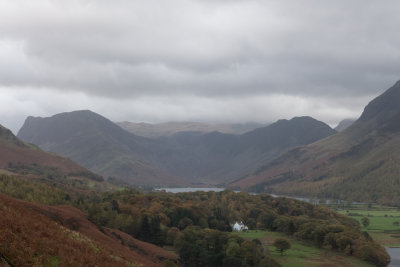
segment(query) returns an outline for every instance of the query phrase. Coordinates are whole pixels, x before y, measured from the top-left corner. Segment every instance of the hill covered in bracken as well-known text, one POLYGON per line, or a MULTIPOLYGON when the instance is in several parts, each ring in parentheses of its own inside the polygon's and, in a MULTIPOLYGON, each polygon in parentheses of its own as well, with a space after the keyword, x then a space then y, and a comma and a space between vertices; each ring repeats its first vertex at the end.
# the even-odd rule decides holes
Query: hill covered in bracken
POLYGON ((52 178, 70 176, 83 178, 95 181, 103 181, 103 178, 99 175, 93 173, 69 159, 61 156, 43 151, 37 146, 23 142, 11 133, 12 132, 0 125, 0 169, 7 172, 17 174, 24 175, 54 177, 52 178))
POLYGON ((324 198, 341 199, 352 201, 375 202, 394 205, 400 205, 400 119, 400 81, 368 104, 360 118, 344 131, 309 145, 290 150, 246 177, 237 181, 232 185, 251 191, 324 198))
POLYGON ((100 228, 88 221, 84 212, 69 206, 47 206, 19 200, 0 194, 0 251, 4 259, 12 266, 134 266, 161 266, 160 257, 176 259, 176 255, 165 251, 158 247, 135 239, 130 236, 119 231, 106 228, 100 228))
POLYGON ((372 240, 368 234, 362 231, 357 221, 336 213, 327 208, 287 198, 274 198, 265 194, 257 195, 227 191, 217 193, 213 192, 203 192, 172 194, 163 192, 145 193, 130 189, 96 193, 83 194, 69 191, 39 181, 0 175, 0 192, 31 201, 23 201, 0 195, 0 209, 4 224, 0 229, 1 236, 6 236, 1 252, 10 262, 28 266, 38 255, 42 255, 40 262, 44 264, 51 260, 68 263, 76 258, 64 260, 64 251, 77 254, 81 260, 73 266, 85 266, 87 261, 94 264, 105 257, 104 262, 116 260, 120 262, 118 266, 127 262, 145 262, 144 266, 168 264, 174 267, 176 263, 186 266, 233 266, 262 266, 266 262, 275 262, 268 249, 261 248, 256 241, 245 240, 232 232, 231 224, 236 221, 242 221, 252 230, 263 230, 279 232, 325 250, 329 250, 355 257, 378 266, 387 266, 390 258, 382 247, 372 240), (73 250, 76 241, 82 243, 78 253, 73 250), (22 260, 20 251, 25 246, 27 258, 22 260), (165 251, 164 247, 174 251, 179 255, 165 251), (61 243, 59 247, 53 243, 53 239, 61 243), (11 221, 19 220, 14 226, 11 221))

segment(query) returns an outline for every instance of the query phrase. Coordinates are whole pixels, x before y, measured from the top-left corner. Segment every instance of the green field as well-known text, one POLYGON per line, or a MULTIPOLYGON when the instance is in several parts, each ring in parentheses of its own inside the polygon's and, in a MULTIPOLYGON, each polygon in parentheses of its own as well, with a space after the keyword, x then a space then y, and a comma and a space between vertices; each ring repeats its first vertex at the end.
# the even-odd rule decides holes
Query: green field
POLYGON ((274 232, 255 230, 237 233, 242 237, 248 239, 254 239, 256 238, 260 240, 264 246, 264 248, 269 250, 273 258, 285 267, 307 267, 328 266, 332 267, 337 266, 350 267, 363 266, 367 267, 372 265, 353 257, 347 256, 344 254, 336 252, 326 249, 318 248, 312 245, 286 236, 285 234, 274 232), (275 249, 272 245, 275 239, 283 237, 290 241, 291 245, 291 249, 287 250, 282 257, 275 249))
POLYGON ((400 247, 400 209, 399 208, 376 205, 352 205, 345 208, 338 209, 338 213, 339 212, 353 218, 357 220, 361 223, 362 217, 367 217, 370 221, 369 226, 365 227, 361 226, 363 230, 367 231, 373 239, 379 243, 384 246, 391 247, 400 247), (396 222, 399 222, 398 226, 396 222))

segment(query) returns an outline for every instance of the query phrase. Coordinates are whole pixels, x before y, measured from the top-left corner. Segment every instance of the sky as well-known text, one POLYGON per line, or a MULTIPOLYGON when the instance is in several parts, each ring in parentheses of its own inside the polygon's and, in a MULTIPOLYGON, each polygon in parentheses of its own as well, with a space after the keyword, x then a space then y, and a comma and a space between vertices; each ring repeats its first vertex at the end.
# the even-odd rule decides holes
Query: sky
POLYGON ((183 121, 218 122, 257 122, 264 123, 297 116, 310 116, 334 126, 342 119, 358 117, 367 103, 400 79, 400 35, 398 31, 400 24, 400 1, 350 0, 323 1, 317 0, 170 0, 166 1, 158 0, 0 0, 0 124, 17 133, 27 116, 50 116, 61 112, 89 109, 115 121, 150 122, 183 121))

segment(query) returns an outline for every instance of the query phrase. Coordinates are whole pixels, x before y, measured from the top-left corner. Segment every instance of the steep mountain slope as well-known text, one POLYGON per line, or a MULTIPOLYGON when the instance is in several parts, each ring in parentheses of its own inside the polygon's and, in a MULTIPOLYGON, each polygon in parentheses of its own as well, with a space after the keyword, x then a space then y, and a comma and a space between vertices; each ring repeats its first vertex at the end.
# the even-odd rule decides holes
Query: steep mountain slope
POLYGON ((360 118, 351 126, 342 132, 307 146, 294 149, 282 155, 273 161, 265 165, 257 171, 233 184, 249 190, 273 192, 281 194, 287 194, 362 201, 376 201, 387 204, 400 204, 400 85, 400 81, 368 104, 360 118))
POLYGON ((51 177, 81 176, 82 177, 102 182, 103 178, 89 171, 83 167, 68 159, 63 157, 45 152, 33 145, 27 144, 23 142, 13 135, 11 131, 0 125, 0 169, 13 173, 28 175, 41 176, 45 175, 51 177))
POLYGON ((114 176, 137 184, 148 185, 180 185, 202 183, 223 183, 237 179, 258 167, 262 163, 273 158, 284 150, 294 146, 308 144, 335 133, 330 127, 323 123, 308 117, 295 118, 291 120, 282 120, 268 126, 254 130, 243 135, 233 135, 216 132, 205 134, 190 132, 181 132, 171 136, 152 139, 136 136, 124 130, 105 118, 90 111, 78 111, 59 114, 49 118, 38 118, 28 117, 18 134, 21 139, 39 145, 41 148, 67 156, 86 167, 105 176, 114 176))
POLYGON ((341 121, 340 122, 334 129, 338 132, 342 132, 343 131, 352 125, 356 120, 357 119, 345 119, 341 121))
POLYGON ((127 131, 139 136, 154 138, 166 136, 170 136, 177 133, 182 132, 187 132, 208 133, 216 131, 223 133, 230 134, 242 134, 255 129, 266 126, 262 124, 257 123, 229 124, 213 124, 193 122, 171 122, 154 124, 146 123, 136 123, 130 122, 124 121, 126 122, 117 122, 116 124, 127 131))
POLYGON ((106 177, 110 176, 115 177, 138 184, 157 185, 171 185, 185 182, 175 177, 167 174, 159 170, 156 166, 152 165, 145 159, 155 153, 154 148, 161 150, 156 141, 132 135, 107 119, 95 113, 85 110, 66 113, 62 113, 48 118, 40 118, 28 117, 24 125, 18 133, 18 137, 25 141, 33 143, 39 146, 43 149, 64 155, 81 164, 89 169, 106 177))
POLYGON ((181 133, 163 140, 171 147, 177 148, 169 157, 170 160, 162 168, 172 171, 182 176, 195 178, 200 177, 205 181, 210 183, 216 180, 221 183, 225 183, 237 179, 250 172, 258 168, 263 163, 275 157, 288 148, 311 143, 335 133, 329 126, 310 117, 301 117, 288 120, 281 120, 268 126, 254 130, 242 135, 234 135, 224 134, 217 132, 202 135, 191 133, 181 133))

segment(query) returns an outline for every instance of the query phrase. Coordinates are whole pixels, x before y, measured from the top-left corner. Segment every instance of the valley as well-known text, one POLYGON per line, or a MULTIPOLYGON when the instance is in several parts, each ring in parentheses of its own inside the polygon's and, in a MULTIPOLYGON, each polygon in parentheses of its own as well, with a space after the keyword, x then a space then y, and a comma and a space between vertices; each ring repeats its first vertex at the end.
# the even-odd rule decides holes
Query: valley
POLYGON ((225 134, 218 132, 205 133, 191 132, 180 132, 173 135, 156 138, 149 138, 138 136, 124 130, 103 116, 87 110, 59 114, 46 118, 40 118, 28 117, 17 135, 21 140, 37 145, 45 150, 60 154, 73 160, 89 169, 106 177, 117 178, 131 184, 158 186, 218 185, 225 184, 244 176, 289 148, 311 143, 331 135, 337 133, 327 125, 310 117, 299 117, 288 120, 280 120, 270 125, 250 131, 241 135, 225 134))
POLYGON ((0 267, 400 267, 400 33, 400 1, 340 1, 186 0, 152 1, 44 0, 38 1, 0 0, 0 267))
POLYGON ((248 239, 257 239, 268 249, 275 260, 285 267, 307 267, 330 266, 357 267, 363 267, 374 266, 358 259, 332 251, 320 248, 317 248, 309 243, 300 241, 294 238, 291 238, 283 234, 275 232, 254 230, 253 231, 245 232, 238 234, 242 237, 248 239), (291 248, 287 250, 282 257, 280 254, 272 244, 277 238, 286 238, 291 244, 291 248))
POLYGON ((400 136, 396 118, 400 111, 394 101, 400 97, 400 82, 371 102, 365 109, 360 119, 338 133, 327 125, 310 117, 297 117, 290 120, 281 120, 239 135, 220 133, 179 132, 151 138, 134 135, 98 114, 90 111, 78 111, 58 114, 47 118, 28 117, 17 137, 4 127, 0 127, 0 203, 3 219, 1 256, 11 265, 29 266, 34 262, 59 266, 89 264, 139 266, 323 266, 387 266, 391 260, 384 247, 396 247, 400 245, 398 225, 399 210, 380 204, 396 205, 398 197, 398 145, 400 136), (294 196, 302 196, 322 202, 329 199, 341 201, 318 205, 289 198, 268 195, 264 192, 294 196), (53 238, 49 238, 39 224, 34 230, 32 238, 26 236, 29 220, 36 220, 51 228, 53 238), (287 239, 293 246, 282 255, 274 250, 273 242, 280 238, 287 239), (233 222, 243 222, 250 231, 235 233, 232 229, 233 222), (83 255, 73 252, 78 258, 65 258, 65 252, 78 248, 83 255), (19 216, 23 219, 16 228, 7 222, 19 216), (40 236, 45 245, 41 247, 34 241, 36 236, 40 236), (33 250, 28 250, 18 244, 26 244, 33 250), (363 227, 365 218, 369 218, 369 224, 363 227), (24 260, 20 253, 31 255, 24 260), (155 185, 162 190, 152 191, 155 185), (58 240, 63 246, 53 245, 58 240))
POLYGON ((364 202, 376 202, 388 205, 399 205, 399 197, 400 149, 399 144, 400 136, 398 119, 400 115, 400 109, 398 105, 400 98, 400 82, 397 83, 367 105, 361 117, 348 128, 341 132, 311 144, 289 150, 249 175, 232 183, 232 188, 240 188, 257 192, 265 192, 288 195, 298 195, 307 197, 328 198, 364 202))

